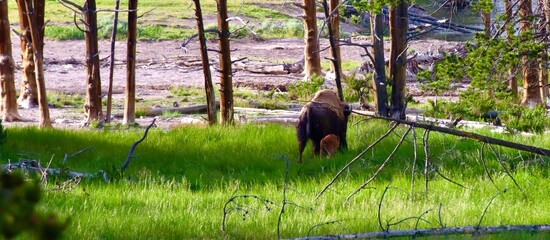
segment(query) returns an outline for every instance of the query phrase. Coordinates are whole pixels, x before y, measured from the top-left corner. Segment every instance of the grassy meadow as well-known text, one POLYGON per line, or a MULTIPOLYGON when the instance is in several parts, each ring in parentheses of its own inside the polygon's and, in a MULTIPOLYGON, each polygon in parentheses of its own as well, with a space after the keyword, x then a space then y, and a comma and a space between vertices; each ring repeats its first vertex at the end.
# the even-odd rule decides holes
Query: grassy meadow
MULTIPOLYGON (((138 21, 138 39, 145 40, 180 39, 187 38, 196 33, 196 25, 193 1, 165 0, 161 1, 149 0, 139 0, 138 13, 141 16, 138 21)), ((302 37, 303 31, 301 20, 286 14, 288 7, 295 7, 281 0, 253 0, 247 1, 228 1, 228 10, 231 16, 241 17, 245 21, 250 21, 250 26, 264 38, 302 37)), ((84 34, 74 25, 73 12, 56 0, 46 0, 45 18, 48 23, 45 29, 45 34, 47 38, 55 40, 84 39, 84 34)), ((111 34, 113 17, 114 1, 110 0, 96 0, 96 7, 99 11, 97 15, 98 21, 98 34, 100 38, 109 39, 111 34)), ((217 27, 216 13, 217 9, 215 0, 201 0, 201 5, 206 29, 217 27)), ((127 15, 124 11, 119 16, 119 25, 117 29, 119 39, 125 39, 127 31, 127 15)), ((8 11, 10 23, 18 24, 19 20, 16 2, 10 2, 8 11)), ((234 37, 242 37, 250 35, 245 28, 234 33, 234 37)), ((127 10, 128 0, 121 0, 120 5, 120 10, 127 10)), ((231 25, 233 30, 243 27, 239 22, 231 25)), ((78 2, 74 3, 83 4, 78 2)))
MULTIPOLYGON (((417 131, 418 161, 414 165, 414 141, 411 135, 407 136, 402 146, 374 181, 347 202, 346 197, 373 175, 394 148, 406 128, 400 127, 374 148, 363 155, 316 201, 316 196, 344 165, 389 129, 388 124, 377 120, 362 121, 353 118, 348 133, 349 150, 338 154, 332 159, 313 158, 310 147, 306 149, 303 163, 297 163, 297 146, 294 127, 275 125, 242 125, 230 127, 182 126, 168 131, 153 129, 135 151, 135 157, 121 178, 118 172, 132 143, 142 136, 143 129, 115 130, 39 130, 35 128, 8 128, 8 141, 0 147, 0 163, 24 159, 36 159, 55 168, 61 167, 64 156, 92 146, 91 150, 68 159, 64 166, 72 171, 98 173, 98 178, 84 180, 71 191, 45 191, 40 207, 43 211, 56 213, 71 222, 65 234, 65 239, 219 239, 224 237, 221 228, 225 208, 225 236, 232 239, 277 239, 277 225, 281 208, 286 193, 285 212, 281 216, 280 237, 285 238, 376 231, 380 231, 378 213, 384 229, 436 228, 443 226, 477 226, 481 220, 481 225, 540 224, 550 223, 550 196, 548 158, 498 147, 494 148, 523 190, 518 189, 502 169, 487 145, 483 153, 493 184, 482 166, 480 155, 482 143, 432 132, 429 139, 430 158, 442 174, 466 187, 460 187, 444 179, 432 170, 428 171, 429 189, 425 192, 423 171, 425 158, 422 147, 422 131, 417 131), (289 160, 288 177, 285 184, 285 159, 289 160), (411 173, 415 165, 414 188, 411 183, 411 173), (104 183, 101 170, 112 180, 104 183), (495 197, 482 219, 483 212, 493 197, 495 197)), ((482 133, 516 142, 550 148, 550 138, 542 135, 529 136, 497 135, 484 130, 482 133)), ((522 234, 503 237, 515 238, 527 236, 543 239, 549 235, 522 234)), ((51 177, 46 189, 55 187, 55 183, 65 179, 51 177)))

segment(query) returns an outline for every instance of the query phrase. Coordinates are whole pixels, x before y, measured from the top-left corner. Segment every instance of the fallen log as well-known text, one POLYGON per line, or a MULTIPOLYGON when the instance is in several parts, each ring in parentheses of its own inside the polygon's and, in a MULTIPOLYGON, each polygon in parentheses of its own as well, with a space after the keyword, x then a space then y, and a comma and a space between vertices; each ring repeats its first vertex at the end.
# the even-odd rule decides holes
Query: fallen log
POLYGON ((352 112, 359 115, 373 117, 371 118, 383 119, 389 121, 394 121, 394 122, 420 128, 426 129, 430 131, 434 131, 453 135, 477 140, 485 143, 497 145, 519 150, 541 155, 546 156, 550 156, 550 150, 546 149, 518 143, 515 143, 503 140, 482 135, 470 132, 461 131, 456 129, 418 122, 406 120, 377 116, 372 112, 361 111, 353 110, 352 112))
POLYGON ((98 174, 88 173, 82 173, 78 172, 70 171, 54 168, 43 168, 38 160, 26 159, 18 162, 6 164, 2 165, 2 170, 10 172, 15 169, 20 169, 25 172, 40 174, 55 175, 67 174, 65 175, 69 178, 81 177, 84 178, 91 178, 99 175, 98 174))
MULTIPOLYGON (((199 105, 194 105, 183 107, 153 107, 147 110, 144 114, 144 116, 158 116, 164 114, 162 113, 177 112, 183 114, 187 114, 206 113, 207 108, 207 104, 197 104, 199 105)), ((113 114, 113 116, 119 118, 123 117, 123 113, 116 113, 118 114, 113 114)), ((216 102, 216 107, 219 107, 219 102, 216 102)))
POLYGON ((354 234, 345 234, 325 236, 316 236, 300 238, 295 238, 295 240, 318 240, 341 239, 364 239, 398 237, 411 237, 434 236, 459 235, 460 234, 470 234, 477 236, 487 234, 495 234, 511 232, 545 233, 550 232, 550 225, 545 224, 543 225, 512 225, 494 226, 478 227, 472 226, 454 227, 440 228, 424 229, 402 230, 391 230, 379 232, 362 233, 354 234))

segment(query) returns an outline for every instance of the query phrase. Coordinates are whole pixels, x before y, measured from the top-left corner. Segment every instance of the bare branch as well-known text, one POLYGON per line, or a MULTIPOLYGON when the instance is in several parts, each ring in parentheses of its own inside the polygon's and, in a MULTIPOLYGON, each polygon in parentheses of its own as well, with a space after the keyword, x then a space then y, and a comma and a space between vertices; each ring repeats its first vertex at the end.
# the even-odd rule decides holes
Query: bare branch
POLYGON ((155 122, 157 118, 154 118, 153 120, 148 126, 145 131, 143 136, 137 141, 133 143, 128 153, 126 160, 122 166, 121 168, 121 172, 122 172, 127 168, 131 161, 133 157, 133 153, 138 144, 140 143, 146 138, 147 134, 151 127, 156 126, 155 123, 155 122))
POLYGON ((65 0, 58 0, 58 2, 70 10, 76 13, 84 11, 84 8, 81 6, 71 1, 65 0))
POLYGON ((369 179, 353 192, 346 198, 346 202, 348 202, 350 198, 356 194, 373 180, 376 178, 376 177, 387 164, 392 157, 402 144, 405 138, 411 130, 414 127, 410 126, 407 130, 402 136, 400 140, 393 150, 388 156, 387 158, 373 175, 370 179, 369 179))
POLYGON ((369 150, 379 143, 382 140, 395 130, 399 124, 394 124, 387 132, 370 145, 366 148, 353 159, 344 166, 333 178, 321 191, 316 197, 315 200, 316 200, 334 183, 338 177, 363 155, 369 150))
POLYGON ((481 225, 483 219, 485 215, 487 210, 492 203, 496 197, 503 193, 506 193, 507 189, 506 188, 501 191, 500 191, 495 195, 493 196, 486 206, 484 210, 476 227, 478 230, 481 225))

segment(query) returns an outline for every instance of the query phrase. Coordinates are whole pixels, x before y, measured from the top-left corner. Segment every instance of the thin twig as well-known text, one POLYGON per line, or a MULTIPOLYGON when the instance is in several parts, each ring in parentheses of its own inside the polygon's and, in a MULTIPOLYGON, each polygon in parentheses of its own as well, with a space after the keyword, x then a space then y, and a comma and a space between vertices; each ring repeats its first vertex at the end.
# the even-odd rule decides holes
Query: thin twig
POLYGON ((412 167, 411 182, 411 191, 410 196, 412 200, 414 196, 413 194, 414 190, 415 175, 414 177, 417 158, 417 138, 415 128, 414 130, 414 126, 412 130, 413 138, 413 149, 414 147, 413 153, 414 155, 412 167))
POLYGON ((490 143, 489 146, 491 150, 495 156, 500 165, 508 176, 510 177, 518 189, 525 195, 524 191, 519 185, 508 169, 504 164, 500 157, 496 152, 494 148, 490 143))
POLYGON ((405 138, 411 130, 412 126, 407 129, 407 130, 403 135, 398 143, 393 150, 388 156, 387 158, 373 175, 370 179, 369 179, 353 192, 346 198, 346 202, 348 202, 350 198, 356 194, 373 180, 376 178, 376 177, 391 159, 395 153, 399 148, 402 144, 405 138))
POLYGON ((353 159, 344 166, 333 178, 320 192, 316 197, 315 200, 316 200, 334 183, 338 177, 363 155, 391 133, 391 132, 395 130, 399 124, 393 124, 393 126, 383 135, 370 145, 366 148, 353 159))
POLYGON ((481 148, 480 155, 480 159, 484 168, 485 171, 489 179, 498 191, 500 191, 500 190, 494 181, 490 173, 486 164, 486 162, 484 158, 484 151, 486 144, 487 143, 483 143, 481 148))
POLYGON ((127 168, 131 161, 133 157, 133 153, 138 144, 142 142, 146 137, 148 132, 151 127, 156 126, 155 123, 155 122, 157 118, 154 118, 153 120, 146 129, 143 136, 137 141, 133 143, 128 153, 126 160, 122 166, 121 168, 121 172, 122 172, 127 168))
POLYGON ((483 219, 485 215, 487 210, 492 203, 496 197, 503 193, 506 193, 507 189, 506 188, 504 189, 493 196, 486 206, 484 210, 476 227, 478 230, 481 225, 483 219))
POLYGON ((383 200, 387 191, 388 191, 389 187, 391 183, 390 181, 387 186, 385 188, 382 195, 378 205, 378 208, 377 215, 379 226, 380 227, 382 231, 386 231, 388 229, 384 229, 383 225, 382 224, 381 215, 381 211, 383 200))
POLYGON ((278 239, 281 239, 280 227, 282 219, 282 216, 285 211, 285 207, 287 203, 286 196, 287 185, 289 169, 290 167, 290 163, 289 159, 286 156, 282 155, 279 157, 286 161, 285 162, 285 174, 283 184, 283 194, 282 205, 278 216, 277 227, 277 235, 278 239))
POLYGON ((80 154, 89 150, 95 147, 96 146, 91 146, 76 152, 70 155, 67 155, 65 152, 64 158, 62 164, 63 165, 64 165, 66 161, 70 158, 80 154))
POLYGON ((438 213, 438 217, 439 223, 441 227, 441 228, 445 228, 446 227, 444 223, 443 225, 442 216, 441 218, 442 203, 440 203, 439 206, 438 213))

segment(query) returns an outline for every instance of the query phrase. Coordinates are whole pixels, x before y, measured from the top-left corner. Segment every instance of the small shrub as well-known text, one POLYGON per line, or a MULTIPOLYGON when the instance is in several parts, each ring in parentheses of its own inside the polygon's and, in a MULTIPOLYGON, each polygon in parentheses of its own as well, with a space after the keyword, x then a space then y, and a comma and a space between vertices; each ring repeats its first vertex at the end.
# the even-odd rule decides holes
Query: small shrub
POLYGON ((301 81, 298 82, 294 84, 289 85, 288 88, 290 93, 295 96, 301 100, 305 101, 309 101, 314 95, 317 91, 321 89, 321 88, 324 83, 324 78, 321 76, 316 76, 316 75, 311 77, 311 80, 301 81))
POLYGON ((0 174, 0 236, 7 239, 12 239, 22 233, 27 232, 32 234, 38 239, 59 239, 64 231, 67 227, 69 222, 68 220, 62 221, 53 213, 46 214, 36 211, 36 206, 39 202, 41 198, 40 182, 34 180, 30 181, 25 180, 24 177, 16 173, 10 173, 3 171, 0 174))
POLYGON ((544 132, 550 125, 550 118, 547 113, 545 108, 540 106, 530 109, 517 106, 510 108, 502 114, 500 118, 505 122, 508 129, 513 129, 521 131, 525 131, 529 132, 540 133, 544 132))
POLYGON ((366 98, 369 91, 371 87, 368 83, 369 79, 372 79, 372 74, 368 74, 363 77, 357 77, 353 75, 346 76, 343 81, 347 87, 343 88, 345 100, 348 102, 355 102, 360 101, 361 97, 366 98))

